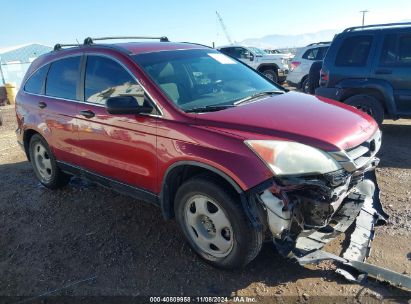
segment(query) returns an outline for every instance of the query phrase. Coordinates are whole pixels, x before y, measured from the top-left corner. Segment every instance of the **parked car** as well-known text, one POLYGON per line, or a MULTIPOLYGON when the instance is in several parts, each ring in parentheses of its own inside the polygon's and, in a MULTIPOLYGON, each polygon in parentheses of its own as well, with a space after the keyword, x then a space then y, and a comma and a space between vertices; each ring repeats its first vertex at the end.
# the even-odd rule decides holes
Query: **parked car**
POLYGON ((299 49, 291 62, 290 66, 290 70, 287 76, 287 83, 290 85, 302 90, 303 92, 308 93, 309 91, 309 87, 308 76, 311 66, 314 61, 318 61, 323 59, 328 49, 330 42, 320 42, 316 43, 310 44, 305 47, 299 49))
POLYGON ((281 54, 269 54, 262 50, 258 48, 254 47, 248 47, 240 45, 231 45, 227 46, 223 46, 218 48, 218 50, 225 54, 235 58, 243 62, 248 65, 262 74, 266 77, 275 82, 281 83, 285 81, 289 69, 288 64, 288 59, 285 55, 281 54))
POLYGON ((385 117, 396 119, 411 117, 411 22, 402 23, 375 25, 348 28, 335 37, 325 57, 321 74, 320 87, 316 90, 316 94, 334 99, 362 110, 371 115, 380 125, 385 117))
MULTIPOLYGON (((208 262, 218 267, 233 268, 244 266, 258 255, 266 232, 271 234, 277 247, 286 256, 295 250, 311 253, 349 227, 366 204, 371 228, 380 211, 375 178, 367 175, 373 172, 379 161, 375 156, 381 146, 381 134, 375 121, 365 113, 337 102, 305 94, 290 92, 270 81, 246 65, 209 47, 186 43, 173 43, 162 37, 160 42, 137 42, 110 44, 94 43, 100 39, 87 38, 82 46, 55 46, 54 51, 36 58, 28 69, 16 98, 17 138, 32 165, 36 177, 46 188, 55 189, 68 184, 71 175, 77 175, 160 207, 165 219, 175 218, 192 249, 208 262), (305 241, 314 232, 316 240, 305 241)), ((372 236, 363 229, 360 236, 372 236)))

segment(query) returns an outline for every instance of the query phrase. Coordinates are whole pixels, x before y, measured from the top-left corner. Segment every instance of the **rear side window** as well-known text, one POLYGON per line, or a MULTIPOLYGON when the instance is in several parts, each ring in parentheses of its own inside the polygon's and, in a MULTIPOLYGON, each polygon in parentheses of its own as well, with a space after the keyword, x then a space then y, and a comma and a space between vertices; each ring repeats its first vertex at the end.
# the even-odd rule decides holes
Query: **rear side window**
POLYGON ((356 67, 365 66, 367 61, 371 46, 373 37, 369 35, 361 35, 345 38, 337 54, 335 65, 340 66, 356 67))
POLYGON ((44 92, 44 83, 48 69, 49 69, 49 65, 46 65, 37 70, 35 73, 34 72, 25 84, 24 88, 24 92, 25 91, 29 93, 39 94, 43 94, 44 92))
POLYGON ((234 52, 233 49, 234 48, 224 48, 220 49, 220 51, 228 55, 232 56, 234 52))
POLYGON ((53 62, 50 67, 49 72, 47 76, 46 87, 46 95, 56 97, 74 100, 76 100, 77 92, 78 81, 80 76, 80 56, 66 58, 53 62))
POLYGON ((411 64, 411 35, 404 35, 400 36, 396 34, 390 34, 385 37, 381 53, 380 62, 381 65, 407 65, 411 64))
POLYGON ((310 60, 316 60, 318 52, 319 52, 319 48, 308 49, 303 55, 302 58, 310 60))
POLYGON ((130 74, 118 63, 109 58, 97 56, 88 56, 87 59, 85 81, 85 90, 84 95, 87 102, 95 103, 104 105, 107 98, 123 95, 130 95, 136 98, 140 105, 143 105, 145 101, 145 94, 143 89, 130 74))

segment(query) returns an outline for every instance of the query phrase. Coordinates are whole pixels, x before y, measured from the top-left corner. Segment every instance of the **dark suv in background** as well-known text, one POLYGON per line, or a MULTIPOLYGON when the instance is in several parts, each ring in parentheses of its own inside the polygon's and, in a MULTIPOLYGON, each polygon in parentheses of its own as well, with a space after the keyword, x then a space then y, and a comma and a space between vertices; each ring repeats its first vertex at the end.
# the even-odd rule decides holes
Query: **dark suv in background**
POLYGON ((320 87, 316 90, 316 94, 346 103, 367 112, 381 125, 384 117, 394 119, 411 117, 411 22, 405 23, 382 24, 348 28, 335 37, 326 55, 321 72, 320 87))

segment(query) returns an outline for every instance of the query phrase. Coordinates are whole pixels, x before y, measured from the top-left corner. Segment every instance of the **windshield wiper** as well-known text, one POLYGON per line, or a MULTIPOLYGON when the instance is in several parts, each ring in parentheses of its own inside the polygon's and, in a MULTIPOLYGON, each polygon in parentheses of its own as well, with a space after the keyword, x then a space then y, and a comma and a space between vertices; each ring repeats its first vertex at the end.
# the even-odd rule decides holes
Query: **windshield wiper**
POLYGON ((222 110, 228 108, 235 107, 235 105, 231 104, 225 105, 209 105, 201 107, 191 108, 192 109, 183 110, 187 113, 200 112, 209 112, 222 110))
POLYGON ((252 95, 248 96, 244 98, 242 98, 234 102, 234 105, 237 105, 251 100, 267 95, 282 94, 285 92, 280 90, 279 90, 276 90, 272 91, 264 91, 256 93, 252 95))

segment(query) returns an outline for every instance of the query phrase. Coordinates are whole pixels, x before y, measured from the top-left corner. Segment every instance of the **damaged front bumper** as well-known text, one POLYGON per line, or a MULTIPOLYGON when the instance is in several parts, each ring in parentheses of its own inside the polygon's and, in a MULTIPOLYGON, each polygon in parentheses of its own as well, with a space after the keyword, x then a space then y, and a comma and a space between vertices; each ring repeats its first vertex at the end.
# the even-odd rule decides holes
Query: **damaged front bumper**
MULTIPOLYGON (((275 246, 283 256, 297 260, 300 264, 317 263, 323 260, 333 260, 364 273, 404 286, 411 289, 411 278, 364 262, 371 253, 371 242, 375 235, 374 226, 387 222, 388 216, 384 211, 379 198, 380 190, 376 179, 375 168, 380 160, 374 157, 362 169, 349 173, 345 171, 328 176, 306 178, 308 177, 303 177, 284 180, 275 180, 272 186, 259 194, 258 199, 266 211, 267 217, 266 224, 271 232, 275 246), (346 234, 345 248, 341 257, 329 253, 321 250, 324 246, 342 233, 346 234)), ((361 277, 356 277, 348 271, 346 267, 340 267, 337 272, 350 280, 358 281, 361 277)))

